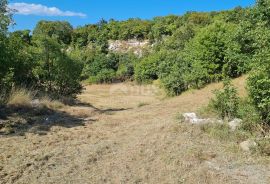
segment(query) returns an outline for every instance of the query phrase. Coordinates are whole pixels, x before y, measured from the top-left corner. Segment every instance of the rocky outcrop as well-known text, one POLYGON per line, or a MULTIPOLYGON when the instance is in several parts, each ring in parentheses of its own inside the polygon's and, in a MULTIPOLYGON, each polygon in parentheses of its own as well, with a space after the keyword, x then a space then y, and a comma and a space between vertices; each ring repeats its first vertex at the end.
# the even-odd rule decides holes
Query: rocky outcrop
POLYGON ((149 40, 145 40, 141 41, 134 39, 130 40, 126 40, 128 41, 120 40, 109 40, 109 50, 113 52, 125 53, 132 52, 137 55, 140 56, 142 56, 144 50, 150 47, 150 43, 149 40))

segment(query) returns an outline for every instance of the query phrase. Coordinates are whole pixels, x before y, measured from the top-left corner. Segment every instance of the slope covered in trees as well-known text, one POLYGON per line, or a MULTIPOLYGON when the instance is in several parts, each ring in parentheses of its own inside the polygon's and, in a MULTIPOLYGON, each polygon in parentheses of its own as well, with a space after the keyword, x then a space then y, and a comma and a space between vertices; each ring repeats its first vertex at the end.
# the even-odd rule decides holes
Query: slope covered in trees
POLYGON ((124 21, 109 20, 109 21, 102 20, 96 24, 91 24, 80 27, 74 29, 68 22, 60 22, 40 21, 32 32, 25 30, 8 33, 8 27, 12 22, 11 14, 7 7, 7 1, 3 0, 0 7, 0 87, 3 104, 12 88, 21 87, 31 88, 41 93, 45 93, 54 97, 69 96, 75 97, 81 90, 81 81, 92 83, 108 83, 119 81, 134 80, 139 83, 150 83, 154 80, 160 79, 160 86, 164 88, 168 95, 180 95, 183 91, 193 88, 200 88, 209 83, 219 81, 227 77, 234 78, 253 70, 248 82, 251 99, 265 121, 269 122, 270 97, 269 90, 270 80, 269 67, 270 33, 269 29, 270 21, 269 0, 257 0, 256 6, 248 8, 236 8, 228 11, 201 13, 197 12, 189 12, 182 16, 175 16, 157 17, 152 20, 131 19, 124 21), (112 53, 108 48, 109 40, 130 40, 128 39, 148 40, 153 46, 145 51, 140 58, 132 53, 112 53))

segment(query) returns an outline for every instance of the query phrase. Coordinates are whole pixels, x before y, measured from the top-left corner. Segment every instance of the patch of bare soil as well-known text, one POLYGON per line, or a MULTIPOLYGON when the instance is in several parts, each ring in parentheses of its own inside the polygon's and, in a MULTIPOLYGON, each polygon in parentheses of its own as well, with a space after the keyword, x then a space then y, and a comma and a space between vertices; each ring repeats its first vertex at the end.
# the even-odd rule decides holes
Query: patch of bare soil
MULTIPOLYGON (((64 107, 61 111, 71 117, 80 119, 82 123, 75 126, 65 126, 65 120, 55 120, 45 134, 40 135, 26 130, 23 135, 12 134, 0 136, 0 183, 83 183, 210 183, 221 183, 266 184, 270 183, 270 158, 243 153, 235 142, 220 141, 210 137, 201 131, 200 127, 179 122, 176 117, 179 113, 192 112, 207 104, 213 90, 222 86, 218 84, 213 84, 201 90, 189 91, 178 97, 166 99, 162 99, 159 92, 155 87, 135 86, 128 84, 116 84, 114 85, 98 85, 88 86, 84 92, 79 98, 83 103, 72 107, 64 107)), ((244 95, 244 77, 234 81, 240 89, 240 93, 244 95)))

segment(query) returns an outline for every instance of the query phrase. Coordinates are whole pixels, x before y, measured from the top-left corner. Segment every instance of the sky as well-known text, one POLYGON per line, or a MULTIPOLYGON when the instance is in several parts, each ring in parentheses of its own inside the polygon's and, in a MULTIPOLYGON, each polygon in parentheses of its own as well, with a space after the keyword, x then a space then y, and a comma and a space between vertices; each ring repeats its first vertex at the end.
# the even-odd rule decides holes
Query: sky
POLYGON ((157 16, 164 16, 173 14, 176 15, 182 15, 188 11, 215 11, 232 9, 238 6, 247 7, 255 4, 255 0, 9 0, 9 7, 16 10, 14 17, 16 25, 11 28, 11 30, 29 29, 33 30, 37 22, 41 20, 62 20, 68 21, 75 27, 98 22, 102 17, 106 20, 112 19, 119 20, 125 20, 129 18, 133 18, 150 19, 157 16))

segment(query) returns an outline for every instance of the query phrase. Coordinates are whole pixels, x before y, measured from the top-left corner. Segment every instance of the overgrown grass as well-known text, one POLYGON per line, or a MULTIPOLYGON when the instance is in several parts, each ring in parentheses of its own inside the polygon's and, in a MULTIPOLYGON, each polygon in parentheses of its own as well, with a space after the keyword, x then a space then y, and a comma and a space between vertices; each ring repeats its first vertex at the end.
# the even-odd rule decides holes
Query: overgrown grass
POLYGON ((211 123, 207 124, 201 125, 201 129, 204 133, 205 132, 211 136, 220 140, 221 141, 230 141, 241 142, 253 136, 248 132, 244 131, 243 131, 239 129, 235 131, 231 131, 230 127, 225 123, 222 124, 218 123, 211 123))
POLYGON ((50 98, 46 96, 42 98, 41 97, 40 104, 50 109, 56 110, 64 107, 64 104, 62 102, 55 100, 50 99, 50 98))
POLYGON ((26 107, 30 107, 31 106, 31 102, 33 99, 33 93, 32 93, 29 91, 25 89, 21 88, 16 88, 18 89, 13 89, 11 92, 7 101, 7 105, 14 106, 26 107))
POLYGON ((266 156, 270 156, 270 137, 266 137, 268 138, 264 138, 256 141, 257 145, 259 145, 255 148, 254 152, 255 151, 262 155, 266 156))
MULTIPOLYGON (((33 104, 35 97, 35 93, 29 90, 22 88, 17 88, 12 90, 7 100, 7 103, 5 103, 9 106, 20 107, 29 107, 33 106, 33 104)), ((39 98, 40 100, 37 99, 37 105, 42 107, 43 106, 50 109, 56 110, 61 108, 65 105, 61 102, 57 100, 54 100, 47 96, 43 96, 39 98)))

